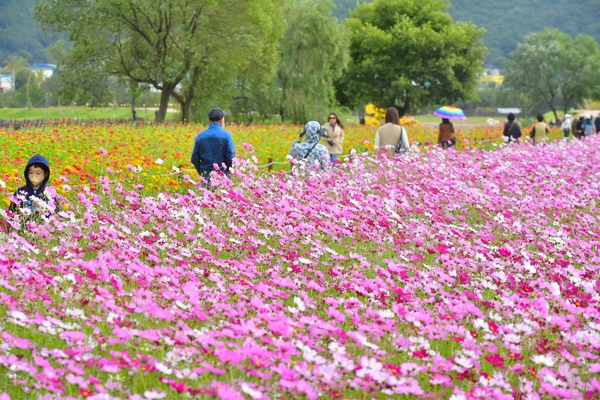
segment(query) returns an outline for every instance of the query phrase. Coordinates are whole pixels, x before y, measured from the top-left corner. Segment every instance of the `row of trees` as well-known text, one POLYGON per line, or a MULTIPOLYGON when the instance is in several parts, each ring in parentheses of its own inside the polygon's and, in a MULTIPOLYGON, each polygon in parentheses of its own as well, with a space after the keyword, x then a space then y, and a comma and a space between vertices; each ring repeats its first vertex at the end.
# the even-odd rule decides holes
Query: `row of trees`
POLYGON ((133 100, 140 89, 151 87, 161 92, 158 120, 163 121, 170 101, 180 106, 182 120, 204 119, 205 110, 215 104, 231 104, 234 109, 267 117, 277 113, 282 119, 300 122, 321 116, 336 100, 349 107, 373 102, 380 107, 396 106, 402 115, 415 107, 473 97, 477 76, 482 67, 485 51, 481 38, 482 31, 471 24, 454 22, 447 12, 447 2, 443 0, 376 0, 369 4, 359 4, 345 24, 331 16, 332 1, 328 0, 160 0, 37 0, 35 16, 50 30, 67 33, 70 47, 59 42, 51 51, 59 66, 59 77, 65 102, 76 98, 81 103, 96 103, 106 96, 110 79, 116 79, 131 90, 133 100))
POLYGON ((592 37, 585 35, 578 35, 574 41, 570 35, 553 29, 548 29, 541 32, 529 35, 524 40, 511 55, 511 59, 506 64, 506 79, 504 89, 514 91, 520 95, 520 105, 531 114, 539 107, 550 108, 557 120, 559 107, 566 113, 570 108, 574 108, 588 99, 600 99, 600 52, 597 41, 592 37))

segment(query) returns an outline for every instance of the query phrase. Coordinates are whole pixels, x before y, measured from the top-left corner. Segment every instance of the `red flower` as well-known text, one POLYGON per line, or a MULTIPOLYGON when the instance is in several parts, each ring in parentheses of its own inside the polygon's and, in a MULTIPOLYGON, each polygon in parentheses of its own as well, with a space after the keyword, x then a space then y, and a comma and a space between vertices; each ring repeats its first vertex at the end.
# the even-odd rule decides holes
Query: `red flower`
POLYGON ((421 350, 413 352, 413 356, 421 358, 424 358, 428 356, 428 354, 426 350, 424 349, 421 350))
POLYGON ((490 354, 492 355, 485 356, 485 360, 487 361, 494 366, 501 369, 505 369, 504 362, 504 360, 500 355, 496 354, 490 354))
POLYGON ((186 387, 185 384, 186 383, 182 381, 182 382, 173 383, 171 384, 172 388, 179 392, 184 392, 186 387))
POLYGON ((400 374, 401 371, 400 366, 392 364, 388 364, 386 367, 392 374, 396 375, 400 374))
POLYGON ((510 356, 516 360, 520 360, 519 361, 524 359, 525 358, 518 353, 511 353, 511 355, 510 356))
POLYGON ((504 257, 509 257, 511 254, 512 253, 508 250, 504 248, 501 248, 498 250, 500 254, 504 257))

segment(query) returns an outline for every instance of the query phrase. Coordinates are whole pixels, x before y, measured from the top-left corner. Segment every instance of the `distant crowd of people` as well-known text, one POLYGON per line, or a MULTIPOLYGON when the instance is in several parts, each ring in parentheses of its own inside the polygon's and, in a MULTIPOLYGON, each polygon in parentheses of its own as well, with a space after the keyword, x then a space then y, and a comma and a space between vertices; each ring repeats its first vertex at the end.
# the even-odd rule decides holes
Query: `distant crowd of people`
MULTIPOLYGON (((579 116, 579 118, 574 118, 569 114, 565 114, 563 120, 558 122, 564 134, 564 138, 568 139, 572 133, 575 138, 580 139, 600 132, 600 113, 594 121, 589 114, 579 116)), ((532 139, 534 144, 543 144, 548 142, 549 125, 544 120, 544 116, 540 114, 536 116, 537 121, 530 128, 529 135, 532 139)), ((520 126, 515 120, 515 115, 511 112, 507 117, 507 121, 504 126, 504 130, 503 134, 508 142, 514 142, 520 140, 522 135, 520 126)))

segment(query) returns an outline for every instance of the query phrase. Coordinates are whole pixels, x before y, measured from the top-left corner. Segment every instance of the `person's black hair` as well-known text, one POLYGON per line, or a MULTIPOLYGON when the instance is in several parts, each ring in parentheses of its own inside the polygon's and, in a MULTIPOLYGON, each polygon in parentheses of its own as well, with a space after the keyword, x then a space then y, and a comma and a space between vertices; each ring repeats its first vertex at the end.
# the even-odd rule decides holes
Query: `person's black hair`
POLYGON ((34 164, 30 164, 27 168, 27 172, 29 172, 29 169, 32 167, 36 167, 41 169, 47 174, 49 174, 49 170, 48 166, 45 165, 41 163, 32 163, 34 164))
POLYGON ((545 119, 544 118, 542 114, 538 114, 537 116, 537 120, 540 122, 541 122, 545 119))
POLYGON ((515 118, 516 118, 514 113, 509 113, 507 116, 508 121, 512 121, 511 122, 515 120, 515 118))
POLYGON ((448 118, 442 118, 442 123, 445 124, 449 124, 450 122, 448 118))

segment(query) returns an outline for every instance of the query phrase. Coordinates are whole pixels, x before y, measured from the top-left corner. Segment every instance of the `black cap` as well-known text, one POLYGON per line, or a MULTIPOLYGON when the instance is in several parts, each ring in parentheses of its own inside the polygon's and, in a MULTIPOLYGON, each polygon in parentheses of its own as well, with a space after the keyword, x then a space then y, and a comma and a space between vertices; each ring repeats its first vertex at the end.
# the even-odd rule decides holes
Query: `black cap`
POLYGON ((220 108, 218 107, 214 107, 216 108, 211 109, 208 114, 208 117, 210 121, 219 121, 228 114, 220 108))

